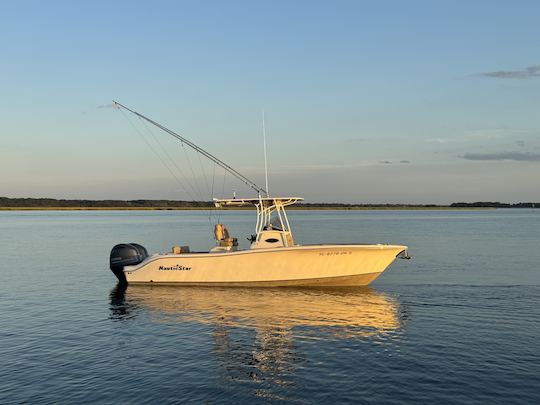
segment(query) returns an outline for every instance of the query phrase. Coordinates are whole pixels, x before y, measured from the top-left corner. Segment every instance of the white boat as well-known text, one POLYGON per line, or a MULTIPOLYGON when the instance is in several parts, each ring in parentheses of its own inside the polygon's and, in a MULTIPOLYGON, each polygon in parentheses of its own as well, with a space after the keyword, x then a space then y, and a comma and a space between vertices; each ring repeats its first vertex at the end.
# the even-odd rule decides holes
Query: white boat
POLYGON ((259 197, 251 198, 213 199, 217 208, 255 205, 257 214, 255 231, 248 249, 238 249, 237 238, 231 237, 223 224, 215 224, 216 246, 204 252, 191 252, 189 247, 174 246, 169 253, 149 255, 144 247, 133 243, 116 245, 111 252, 110 267, 121 283, 208 286, 241 286, 266 287, 289 286, 352 286, 367 285, 378 277, 392 262, 396 257, 408 258, 406 246, 377 244, 330 244, 302 245, 295 242, 285 208, 303 199, 298 197, 269 197, 266 191, 221 161, 177 134, 116 102, 120 108, 124 108, 171 134, 221 166, 257 191, 259 197))

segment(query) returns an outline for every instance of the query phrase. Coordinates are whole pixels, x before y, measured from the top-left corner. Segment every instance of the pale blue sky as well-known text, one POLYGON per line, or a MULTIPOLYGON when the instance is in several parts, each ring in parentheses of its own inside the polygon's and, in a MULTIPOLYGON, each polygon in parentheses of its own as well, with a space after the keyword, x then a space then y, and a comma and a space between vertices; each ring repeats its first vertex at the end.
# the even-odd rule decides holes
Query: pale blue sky
MULTIPOLYGON (((177 182, 120 112, 109 108, 95 108, 115 99, 151 117, 188 137, 263 185, 261 110, 266 112, 271 190, 273 194, 300 194, 310 201, 447 203, 455 201, 540 201, 540 10, 540 1, 463 1, 441 2, 285 1, 137 1, 20 1, 0 3, 0 196, 76 198, 156 198, 189 199, 199 197, 186 192, 185 180, 204 189, 201 170, 210 182, 211 165, 192 172, 180 148, 163 135, 155 150, 165 147, 183 172, 177 182)), ((225 185, 230 190, 246 191, 232 182, 225 185)))

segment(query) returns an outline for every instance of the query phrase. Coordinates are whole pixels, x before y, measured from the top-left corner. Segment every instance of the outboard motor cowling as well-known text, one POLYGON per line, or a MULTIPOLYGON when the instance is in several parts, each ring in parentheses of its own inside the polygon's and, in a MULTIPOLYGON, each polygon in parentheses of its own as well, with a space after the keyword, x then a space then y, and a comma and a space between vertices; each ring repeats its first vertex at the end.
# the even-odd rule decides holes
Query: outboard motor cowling
POLYGON ((123 269, 127 266, 137 265, 143 261, 148 257, 148 251, 142 246, 135 243, 129 243, 125 244, 119 244, 113 247, 110 256, 110 268, 117 277, 121 283, 127 283, 123 269))

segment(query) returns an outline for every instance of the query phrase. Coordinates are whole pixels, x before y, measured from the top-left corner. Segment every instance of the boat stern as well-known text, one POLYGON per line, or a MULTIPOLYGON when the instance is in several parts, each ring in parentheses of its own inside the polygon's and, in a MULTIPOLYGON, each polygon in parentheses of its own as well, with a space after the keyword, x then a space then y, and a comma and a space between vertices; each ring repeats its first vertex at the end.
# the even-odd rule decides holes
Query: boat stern
POLYGON ((143 246, 136 243, 123 243, 115 245, 111 251, 110 258, 110 268, 111 270, 122 284, 127 284, 127 281, 124 270, 124 266, 131 266, 139 264, 145 260, 148 256, 148 252, 143 246))

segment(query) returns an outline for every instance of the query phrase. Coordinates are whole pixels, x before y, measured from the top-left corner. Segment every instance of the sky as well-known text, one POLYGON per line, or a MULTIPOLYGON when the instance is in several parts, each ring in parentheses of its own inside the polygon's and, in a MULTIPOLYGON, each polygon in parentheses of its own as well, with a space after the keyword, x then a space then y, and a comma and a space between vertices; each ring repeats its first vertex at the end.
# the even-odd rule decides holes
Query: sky
POLYGON ((147 127, 139 119, 109 106, 114 99, 174 130, 221 159, 264 187, 262 116, 264 110, 268 157, 269 188, 272 195, 298 195, 311 202, 386 203, 448 203, 460 201, 540 202, 540 1, 408 1, 85 1, 1 1, 0 30, 0 196, 105 199, 207 199, 212 196, 254 196, 250 191, 167 135, 147 127))

